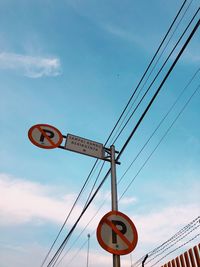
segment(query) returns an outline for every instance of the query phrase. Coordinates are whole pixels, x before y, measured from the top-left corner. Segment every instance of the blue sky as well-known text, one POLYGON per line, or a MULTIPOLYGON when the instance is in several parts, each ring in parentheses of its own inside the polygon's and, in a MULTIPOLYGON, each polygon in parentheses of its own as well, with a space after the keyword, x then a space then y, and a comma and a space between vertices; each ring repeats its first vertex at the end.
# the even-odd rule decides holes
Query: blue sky
MULTIPOLYGON (((51 1, 0 0, 0 121, 1 125, 0 154, 0 256, 2 267, 21 266, 39 266, 44 258, 93 165, 95 159, 59 149, 44 150, 32 145, 26 133, 33 124, 46 123, 57 127, 64 135, 70 133, 104 143, 165 34, 183 1, 164 0, 142 1, 112 1, 73 0, 51 1)), ((127 214, 134 222, 138 230, 139 240, 138 245, 132 254, 133 261, 163 242, 200 214, 199 202, 200 144, 199 110, 200 104, 200 92, 198 91, 156 151, 134 181, 119 203, 119 210, 127 214)), ((117 177, 120 178, 150 135, 198 68, 200 60, 199 47, 199 30, 198 30, 162 90, 150 111, 120 160, 122 164, 117 167, 117 177)), ((101 217, 111 209, 109 196, 110 182, 108 179, 81 221, 68 245, 68 249, 105 200, 105 205, 89 225, 81 237, 66 256, 60 266, 66 266, 76 252, 87 239, 87 234, 94 232, 101 217)), ((158 142, 199 83, 199 72, 178 103, 119 185, 118 192, 120 197, 158 142)), ((91 238, 90 265, 95 267, 111 265, 112 256, 101 249, 94 234, 91 238)), ((198 7, 200 1, 194 0, 163 56, 161 63, 198 7)), ((82 208, 99 168, 95 174, 70 219, 60 240, 64 237, 76 219, 82 208)), ((148 97, 128 125, 116 144, 116 149, 120 150, 149 98, 148 97)), ((78 266, 80 260, 86 264, 86 244, 69 266, 78 266)), ((122 256, 123 266, 130 266, 130 255, 122 256)), ((101 178, 109 166, 106 162, 101 178)), ((161 81, 163 74, 155 85, 154 91, 161 81)))

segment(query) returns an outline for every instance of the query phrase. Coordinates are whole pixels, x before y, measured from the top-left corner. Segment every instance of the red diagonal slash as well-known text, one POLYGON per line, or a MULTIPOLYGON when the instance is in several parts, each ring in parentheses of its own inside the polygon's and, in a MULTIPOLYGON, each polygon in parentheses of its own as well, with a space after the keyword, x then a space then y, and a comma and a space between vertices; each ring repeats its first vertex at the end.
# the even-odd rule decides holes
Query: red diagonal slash
POLYGON ((49 139, 49 137, 45 132, 40 126, 35 127, 44 135, 42 136, 46 136, 45 137, 53 147, 54 146, 56 145, 51 139, 50 137, 49 139))
POLYGON ((132 245, 129 241, 118 229, 111 221, 106 218, 104 221, 107 225, 111 227, 114 232, 120 237, 129 248, 133 246, 132 245))

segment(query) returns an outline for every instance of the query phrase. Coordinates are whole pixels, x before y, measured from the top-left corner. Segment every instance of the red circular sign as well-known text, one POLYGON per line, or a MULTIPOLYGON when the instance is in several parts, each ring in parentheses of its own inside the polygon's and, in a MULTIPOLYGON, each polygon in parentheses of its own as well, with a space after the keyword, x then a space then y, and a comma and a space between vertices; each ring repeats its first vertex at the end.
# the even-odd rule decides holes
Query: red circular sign
POLYGON ((46 124, 38 124, 31 127, 28 132, 28 136, 31 142, 35 145, 41 148, 48 149, 52 149, 57 147, 62 143, 63 137, 59 130, 56 128, 50 125, 46 124))
POLYGON ((112 211, 104 215, 99 224, 97 230, 97 237, 98 241, 102 248, 111 253, 117 255, 124 255, 129 253, 134 250, 137 244, 138 240, 138 236, 137 231, 135 226, 128 216, 118 211, 112 211))

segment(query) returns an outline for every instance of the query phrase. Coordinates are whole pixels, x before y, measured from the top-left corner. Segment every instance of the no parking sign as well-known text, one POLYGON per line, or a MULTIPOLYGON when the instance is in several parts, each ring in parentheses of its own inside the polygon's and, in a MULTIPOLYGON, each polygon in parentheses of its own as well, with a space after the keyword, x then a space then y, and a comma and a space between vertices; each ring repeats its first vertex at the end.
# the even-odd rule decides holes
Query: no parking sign
POLYGON ((35 145, 41 148, 48 149, 52 149, 57 147, 62 143, 63 137, 59 130, 53 126, 46 124, 38 124, 31 127, 28 132, 28 136, 31 142, 35 145))
POLYGON ((124 255, 129 253, 134 250, 137 244, 138 238, 138 236, 137 231, 135 226, 128 216, 118 211, 112 211, 103 216, 98 226, 97 231, 97 238, 99 243, 102 247, 104 249, 109 252, 113 254, 120 255, 124 255))

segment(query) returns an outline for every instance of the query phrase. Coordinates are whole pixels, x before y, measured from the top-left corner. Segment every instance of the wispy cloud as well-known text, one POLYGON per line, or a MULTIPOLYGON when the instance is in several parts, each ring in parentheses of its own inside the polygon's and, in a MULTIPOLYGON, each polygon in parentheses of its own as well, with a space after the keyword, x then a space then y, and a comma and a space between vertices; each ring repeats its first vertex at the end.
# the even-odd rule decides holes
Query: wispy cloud
POLYGON ((59 58, 55 57, 36 57, 32 56, 13 53, 1 52, 0 55, 0 69, 11 70, 15 71, 20 74, 27 77, 32 78, 39 78, 45 76, 57 76, 61 74, 61 66, 59 58))
POLYGON ((125 205, 133 205, 137 203, 137 199, 134 197, 125 197, 120 200, 120 204, 125 205))
MULTIPOLYGON (((75 195, 70 193, 66 195, 60 194, 56 194, 55 187, 48 187, 41 184, 16 178, 7 174, 2 173, 0 176, 0 219, 0 225, 4 226, 19 225, 23 224, 32 223, 40 224, 47 223, 62 224, 64 221, 72 206, 75 199, 75 195)), ((96 212, 96 207, 92 204, 90 208, 80 222, 79 227, 82 228, 88 223, 88 218, 93 217, 96 212)), ((72 225, 77 218, 77 214, 81 213, 83 208, 81 203, 77 204, 75 209, 68 221, 67 225, 72 225)), ((97 218, 92 222, 89 227, 91 229, 95 229, 97 222, 97 218)))
POLYGON ((151 212, 145 215, 135 216, 136 223, 140 236, 140 241, 144 244, 148 244, 153 246, 157 244, 163 240, 164 241, 169 238, 175 233, 191 221, 200 215, 200 211, 198 203, 188 203, 188 205, 169 206, 157 211, 151 212))
MULTIPOLYGON (((39 183, 32 182, 21 179, 18 179, 7 174, 0 174, 0 218, 1 216, 0 224, 5 227, 34 222, 62 224, 69 209, 72 205, 75 196, 71 194, 58 197, 55 197, 52 193, 55 189, 43 185, 39 183)), ((191 202, 187 204, 171 205, 164 207, 156 211, 149 210, 144 214, 135 213, 131 216, 132 210, 128 215, 133 221, 138 231, 139 239, 138 245, 136 248, 136 255, 144 256, 144 249, 148 250, 153 248, 162 242, 169 238, 189 222, 199 215, 200 212, 198 203, 191 202)), ((90 258, 91 263, 96 261, 96 252, 99 256, 99 261, 95 266, 109 266, 111 258, 104 253, 100 248, 100 252, 91 251, 90 258)), ((86 217, 81 221, 79 226, 83 229, 88 222, 88 219, 92 218, 100 206, 93 205, 86 217)), ((104 209, 91 223, 88 230, 92 233, 96 228, 99 221, 99 217, 104 215, 106 211, 104 209)), ((9 257, 9 260, 17 260, 17 255, 14 250, 3 245, 5 252, 4 257, 9 250, 9 256, 12 251, 12 257, 9 257)), ((135 203, 136 198, 124 198, 124 204, 135 203)), ((76 215, 80 213, 82 209, 81 205, 78 205, 75 211, 76 215)), ((72 253, 63 260, 67 263, 74 254, 72 253)), ((68 221, 69 225, 74 223, 75 216, 68 221)), ((124 258, 126 262, 122 265, 129 266, 129 260, 124 258)), ((76 266, 76 260, 70 266, 76 266)), ((25 251, 21 255, 26 255, 25 251)), ((95 238, 95 234, 91 237, 95 238)), ((37 253, 42 254, 38 250, 37 253)), ((79 255, 79 259, 83 256, 79 255)), ((18 246, 16 249, 19 250, 18 246)), ((85 252, 83 258, 85 257, 85 252)), ((19 266, 24 266, 23 264, 19 266)))
POLYGON ((123 29, 118 26, 117 28, 116 26, 109 24, 102 24, 103 29, 112 35, 123 40, 134 43, 134 44, 141 45, 143 44, 142 40, 135 34, 137 33, 133 34, 133 33, 123 29))
POLYGON ((35 221, 43 222, 47 221, 55 223, 61 223, 63 222, 68 211, 72 204, 74 199, 73 195, 64 196, 60 199, 52 196, 52 189, 41 184, 23 180, 10 176, 6 174, 0 174, 0 194, 1 198, 0 205, 0 212, 1 216, 0 225, 13 225, 28 223, 35 221))
POLYGON ((198 64, 200 63, 200 57, 199 50, 195 49, 197 50, 194 49, 193 50, 187 51, 186 50, 184 59, 185 63, 198 64))

